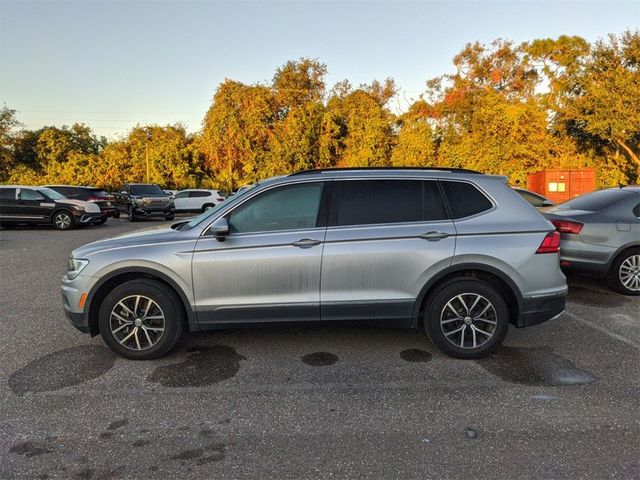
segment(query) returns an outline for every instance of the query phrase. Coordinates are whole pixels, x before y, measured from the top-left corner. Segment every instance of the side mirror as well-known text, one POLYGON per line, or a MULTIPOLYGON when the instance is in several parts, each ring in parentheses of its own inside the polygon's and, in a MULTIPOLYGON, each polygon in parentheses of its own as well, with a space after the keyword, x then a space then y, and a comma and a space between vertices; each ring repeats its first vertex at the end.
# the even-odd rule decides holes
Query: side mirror
POLYGON ((209 229, 210 233, 214 235, 216 239, 220 241, 224 241, 229 234, 229 226, 226 218, 220 217, 213 222, 209 229))

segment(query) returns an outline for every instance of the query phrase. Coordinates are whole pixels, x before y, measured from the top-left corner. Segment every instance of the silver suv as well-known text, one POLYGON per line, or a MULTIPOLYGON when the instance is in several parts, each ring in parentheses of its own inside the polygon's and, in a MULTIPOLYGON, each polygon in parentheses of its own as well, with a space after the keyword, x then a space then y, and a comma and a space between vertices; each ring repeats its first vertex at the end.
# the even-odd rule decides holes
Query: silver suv
POLYGON ((73 251, 62 284, 65 312, 75 327, 92 335, 101 334, 105 342, 120 355, 133 359, 153 359, 166 353, 176 344, 184 328, 201 331, 236 325, 312 321, 339 324, 353 320, 367 320, 382 324, 424 329, 441 351, 458 358, 480 358, 493 352, 503 341, 510 323, 518 327, 534 325, 558 316, 564 309, 568 286, 558 264, 559 235, 551 224, 498 177, 462 170, 414 169, 335 169, 309 171, 263 180, 199 216, 164 228, 153 228, 85 245, 73 251))

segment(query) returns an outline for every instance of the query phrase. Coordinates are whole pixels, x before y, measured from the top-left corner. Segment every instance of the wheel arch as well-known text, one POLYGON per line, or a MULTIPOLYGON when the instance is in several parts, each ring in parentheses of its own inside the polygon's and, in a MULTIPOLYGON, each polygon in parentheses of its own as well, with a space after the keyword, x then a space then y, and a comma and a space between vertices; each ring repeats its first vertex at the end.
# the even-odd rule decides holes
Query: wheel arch
POLYGON ((151 268, 143 267, 125 267, 110 272, 100 279, 91 289, 88 294, 84 309, 87 323, 91 336, 95 336, 100 333, 98 323, 98 313, 102 302, 113 288, 127 281, 143 278, 155 280, 164 284, 173 290, 179 297, 188 322, 189 329, 193 330, 197 328, 197 321, 195 312, 191 308, 190 303, 187 296, 181 287, 172 279, 167 275, 151 268))
POLYGON ((632 241, 620 247, 611 255, 607 264, 607 272, 609 272, 611 268, 619 256, 627 250, 634 248, 640 248, 640 242, 632 241))
POLYGON ((523 300, 522 293, 513 280, 509 278, 507 274, 494 267, 483 264, 473 263, 464 263, 450 266, 429 279, 429 280, 422 288, 414 304, 412 315, 412 326, 417 329, 421 327, 423 309, 428 298, 440 287, 444 285, 450 280, 456 278, 465 277, 483 280, 495 287, 505 298, 509 312, 510 323, 517 325, 523 309, 523 300))
POLYGON ((71 215, 72 219, 74 218, 73 211, 68 207, 56 207, 52 212, 49 217, 49 222, 53 223, 55 215, 63 211, 71 215))

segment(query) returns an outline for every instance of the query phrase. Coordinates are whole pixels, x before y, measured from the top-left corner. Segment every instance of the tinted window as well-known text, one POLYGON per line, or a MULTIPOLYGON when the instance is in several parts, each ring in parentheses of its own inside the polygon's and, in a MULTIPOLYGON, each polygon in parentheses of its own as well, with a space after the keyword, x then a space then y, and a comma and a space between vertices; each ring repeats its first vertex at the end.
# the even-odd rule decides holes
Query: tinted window
POLYGON ((598 211, 611 205, 623 199, 632 193, 618 189, 609 189, 607 190, 601 190, 586 194, 567 201, 558 206, 558 208, 563 209, 594 211, 598 211))
POLYGON ((59 187, 55 186, 57 187, 46 187, 68 197, 72 192, 73 189, 69 188, 71 187, 59 187))
POLYGON ((337 226, 409 222, 432 220, 438 220, 446 218, 446 212, 436 182, 432 181, 408 180, 355 180, 351 181, 334 181, 334 193, 329 224, 337 226))
POLYGON ((181 193, 177 193, 174 197, 176 199, 187 198, 189 196, 189 192, 179 192, 181 193))
POLYGON ((43 195, 34 190, 28 189, 21 189, 19 193, 19 199, 22 200, 41 200, 44 198, 43 195))
POLYGON ((50 199, 54 200, 58 200, 66 198, 65 196, 49 188, 43 187, 42 187, 38 190, 45 195, 50 199))
POLYGON ((148 185, 142 184, 144 185, 130 185, 130 193, 133 195, 165 195, 158 185, 148 185))
POLYGON ((536 207, 540 207, 544 205, 544 200, 543 198, 528 191, 516 190, 517 193, 524 198, 527 202, 536 207))
POLYGON ((239 207, 231 213, 229 220, 230 233, 241 233, 312 228, 316 226, 323 187, 323 183, 306 183, 302 184, 281 187, 272 189, 260 194, 239 207))
POLYGON ((110 195, 109 193, 101 189, 85 189, 85 190, 90 196, 101 197, 109 197, 110 195))
POLYGON ((640 218, 640 204, 639 204, 634 207, 633 212, 635 216, 640 218))
POLYGON ((492 208, 492 204, 480 190, 472 184, 464 182, 457 182, 443 181, 442 183, 453 219, 461 218, 477 214, 492 208))
POLYGON ((211 193, 207 191, 192 191, 189 196, 193 198, 194 197, 207 197, 211 195, 211 193))
POLYGON ((0 200, 15 200, 16 196, 16 189, 14 188, 3 188, 1 189, 0 190, 0 200))

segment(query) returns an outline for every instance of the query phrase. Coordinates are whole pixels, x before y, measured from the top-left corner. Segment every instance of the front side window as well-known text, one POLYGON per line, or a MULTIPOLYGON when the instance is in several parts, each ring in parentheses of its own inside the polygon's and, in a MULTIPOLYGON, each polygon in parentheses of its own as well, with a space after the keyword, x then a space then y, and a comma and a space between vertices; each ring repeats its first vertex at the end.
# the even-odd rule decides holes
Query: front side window
POLYGON ((442 220, 447 218, 446 212, 436 181, 408 180, 350 180, 334 182, 334 190, 329 225, 336 226, 362 225, 428 221, 442 220))
POLYGON ((493 207, 492 203, 479 189, 470 183, 449 181, 442 181, 442 185, 450 208, 452 217, 456 219, 467 217, 489 210, 493 207))
POLYGON ((29 201, 44 200, 44 198, 41 194, 34 190, 28 189, 21 189, 19 193, 19 199, 22 200, 29 201))
POLYGON ((177 193, 174 197, 176 199, 187 198, 189 196, 189 192, 179 192, 181 193, 177 193))
POLYGON ((285 230, 307 229, 316 227, 323 188, 323 183, 307 183, 277 187, 260 194, 243 204, 231 213, 228 220, 230 233, 246 233, 285 230))

